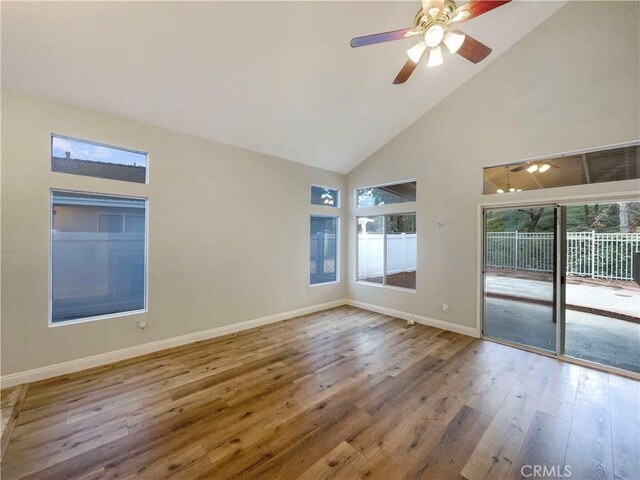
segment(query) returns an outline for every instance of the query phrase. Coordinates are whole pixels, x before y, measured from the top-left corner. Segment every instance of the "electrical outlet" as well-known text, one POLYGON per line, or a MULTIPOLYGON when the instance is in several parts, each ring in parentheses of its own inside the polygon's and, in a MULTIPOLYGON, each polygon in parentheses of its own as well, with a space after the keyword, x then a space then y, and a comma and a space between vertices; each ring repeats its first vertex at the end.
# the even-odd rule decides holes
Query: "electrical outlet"
POLYGON ((414 325, 415 323, 415 316, 413 315, 411 315, 407 320, 408 325, 414 325))
POLYGON ((442 310, 444 313, 448 313, 449 309, 448 304, 442 304, 442 310))
POLYGON ((147 325, 145 321, 140 321, 138 324, 138 329, 141 333, 142 332, 146 331, 147 327, 147 325))

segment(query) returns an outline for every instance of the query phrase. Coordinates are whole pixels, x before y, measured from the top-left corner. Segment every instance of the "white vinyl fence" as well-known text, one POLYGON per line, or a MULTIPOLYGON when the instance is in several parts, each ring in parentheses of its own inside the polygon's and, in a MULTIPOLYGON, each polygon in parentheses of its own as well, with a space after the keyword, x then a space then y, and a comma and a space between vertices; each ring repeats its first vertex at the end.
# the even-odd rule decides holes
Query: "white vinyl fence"
MULTIPOLYGON (((410 272, 416 270, 416 234, 399 233, 401 234, 387 234, 387 274, 391 274, 403 272, 410 272)), ((363 233, 358 236, 358 278, 382 277, 383 273, 384 245, 384 234, 363 233)))
POLYGON ((144 233, 114 233, 52 232, 52 255, 53 321, 80 316, 88 316, 118 311, 140 309, 144 307, 145 244, 144 233))
MULTIPOLYGON (((567 274, 594 278, 632 280, 632 253, 640 250, 640 233, 597 233, 593 232, 567 232, 567 274)), ((554 235, 550 233, 522 233, 517 232, 494 232, 486 233, 485 262, 487 267, 492 267, 549 272, 553 270, 553 261, 554 235)))

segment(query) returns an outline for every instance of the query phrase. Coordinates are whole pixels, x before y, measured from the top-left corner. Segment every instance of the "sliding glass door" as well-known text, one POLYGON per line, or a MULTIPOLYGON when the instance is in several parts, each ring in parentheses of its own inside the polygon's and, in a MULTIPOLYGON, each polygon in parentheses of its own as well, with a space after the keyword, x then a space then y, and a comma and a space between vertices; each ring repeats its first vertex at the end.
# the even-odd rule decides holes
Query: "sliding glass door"
POLYGON ((640 374, 640 279, 634 279, 634 267, 640 271, 640 202, 605 202, 556 206, 536 205, 483 210, 483 334, 487 337, 640 374))
POLYGON ((484 311, 483 335, 556 353, 557 320, 556 315, 556 264, 557 210, 556 206, 527 206, 518 208, 490 209, 484 211, 483 305, 484 311))
POLYGON ((566 272, 564 312, 564 354, 571 357, 633 372, 640 373, 640 286, 633 277, 633 267, 640 259, 636 252, 640 252, 640 202, 606 202, 570 205, 562 207, 565 229, 566 255, 563 263, 566 272))

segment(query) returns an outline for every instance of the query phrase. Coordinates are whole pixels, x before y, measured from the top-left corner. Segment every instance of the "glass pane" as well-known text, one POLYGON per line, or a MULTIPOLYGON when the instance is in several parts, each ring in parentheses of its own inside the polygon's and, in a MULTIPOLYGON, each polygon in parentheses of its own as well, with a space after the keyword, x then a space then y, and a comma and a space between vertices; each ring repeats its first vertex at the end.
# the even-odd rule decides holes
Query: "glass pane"
POLYGON ((52 197, 52 323, 76 319, 144 309, 145 305, 145 240, 144 225, 146 200, 55 191, 52 197), (135 217, 139 231, 122 231, 123 218, 135 217))
POLYGON ((145 233, 145 217, 141 215, 125 215, 125 231, 128 233, 145 233))
POLYGON ((123 216, 119 214, 98 214, 98 231, 105 233, 122 233, 123 229, 123 216))
POLYGON ((311 216, 310 241, 310 283, 313 284, 323 283, 336 281, 337 269, 337 217, 329 217, 311 216))
POLYGON ((333 189, 324 187, 312 186, 311 189, 311 204, 316 205, 334 207, 339 207, 338 199, 339 192, 337 189, 333 189))
POLYGON ((484 296, 484 334, 490 336, 552 351, 556 350, 556 324, 554 304, 555 266, 555 209, 551 207, 523 207, 518 209, 485 211, 484 296))
POLYGON ((373 217, 357 217, 358 229, 358 269, 357 280, 383 284, 384 254, 384 216, 375 216, 373 217))
POLYGON ((412 202, 416 201, 417 181, 409 182, 390 185, 367 187, 356 190, 357 207, 367 207, 386 204, 395 204, 399 203, 412 202))
POLYGON ((52 135, 51 152, 51 163, 53 172, 64 173, 140 183, 146 183, 147 154, 140 152, 102 145, 90 142, 52 135))
POLYGON ((386 250, 387 254, 386 273, 386 285, 411 289, 416 289, 416 246, 417 242, 416 231, 416 218, 415 214, 403 214, 401 215, 390 215, 386 217, 386 239, 387 245, 386 250))
POLYGON ((607 182, 640 178, 640 147, 636 145, 580 154, 569 155, 536 161, 529 161, 493 167, 484 168, 484 194, 492 194, 520 190, 528 190, 607 182))
POLYGON ((640 373, 640 285, 633 280, 633 252, 640 252, 640 202, 623 202, 579 205, 566 207, 567 238, 566 271, 565 354, 574 357, 618 368, 640 373))

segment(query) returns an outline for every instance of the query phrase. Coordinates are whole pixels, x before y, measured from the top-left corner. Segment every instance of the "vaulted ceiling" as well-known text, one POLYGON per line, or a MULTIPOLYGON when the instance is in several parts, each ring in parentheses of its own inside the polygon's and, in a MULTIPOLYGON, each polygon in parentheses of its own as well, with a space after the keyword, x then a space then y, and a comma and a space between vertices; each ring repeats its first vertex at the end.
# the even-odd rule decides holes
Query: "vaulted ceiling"
POLYGON ((416 42, 409 39, 357 49, 348 47, 352 37, 412 26, 418 2, 2 2, 2 85, 124 116, 137 120, 345 174, 447 96, 562 6, 566 2, 542 1, 514 1, 464 25, 465 31, 493 48, 492 56, 475 66, 460 57, 445 54, 445 64, 433 69, 421 64, 407 84, 395 87, 391 82, 406 59, 406 49, 416 42))

